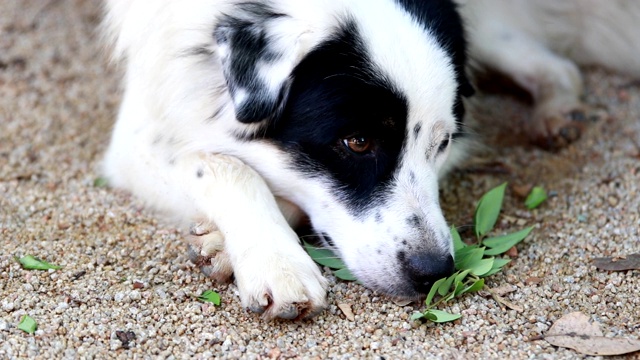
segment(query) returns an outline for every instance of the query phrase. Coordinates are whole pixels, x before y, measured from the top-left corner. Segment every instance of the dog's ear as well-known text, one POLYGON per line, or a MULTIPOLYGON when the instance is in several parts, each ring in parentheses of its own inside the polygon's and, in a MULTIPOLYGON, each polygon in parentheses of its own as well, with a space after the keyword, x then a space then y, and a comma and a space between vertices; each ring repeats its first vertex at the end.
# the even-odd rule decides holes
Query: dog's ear
POLYGON ((287 97, 291 74, 302 54, 300 35, 289 16, 275 11, 266 5, 257 3, 245 3, 236 6, 232 14, 223 16, 214 30, 214 36, 217 43, 217 52, 221 61, 227 86, 234 105, 237 119, 244 123, 255 123, 271 118, 279 111, 287 97))

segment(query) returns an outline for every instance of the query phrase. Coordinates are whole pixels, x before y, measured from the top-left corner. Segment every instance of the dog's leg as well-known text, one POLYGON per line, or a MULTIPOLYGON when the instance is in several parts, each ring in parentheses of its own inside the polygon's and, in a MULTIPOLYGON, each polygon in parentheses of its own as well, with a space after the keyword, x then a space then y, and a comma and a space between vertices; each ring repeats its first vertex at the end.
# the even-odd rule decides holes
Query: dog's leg
POLYGON ((471 34, 471 56, 482 66, 506 75, 531 94, 534 101, 534 112, 526 130, 533 142, 545 148, 557 149, 579 138, 583 129, 584 109, 579 99, 582 93, 582 80, 577 66, 572 62, 553 53, 535 39, 513 28, 481 27, 471 34))
MULTIPOLYGON (((207 276, 219 282, 228 282, 232 279, 233 269, 229 258, 224 249, 224 236, 213 222, 204 220, 200 220, 191 224, 186 240, 189 246, 188 252, 190 260, 199 267, 202 272, 207 276)), ((292 228, 295 228, 299 223, 303 215, 300 209, 292 203, 280 198, 276 198, 278 206, 284 217, 292 228)))
MULTIPOLYGON (((202 220, 201 225, 191 228, 191 242, 200 254, 214 255, 216 261, 208 263, 210 275, 222 280, 229 278, 233 269, 243 306, 257 312, 263 312, 266 317, 294 318, 311 316, 326 307, 326 282, 319 268, 300 246, 298 238, 287 222, 268 186, 256 172, 238 160, 228 156, 199 153, 177 154, 158 138, 157 132, 134 96, 136 92, 127 92, 121 113, 104 164, 104 171, 111 185, 132 191, 152 206, 189 221, 202 220)), ((171 139, 166 135, 164 142, 171 139)))
POLYGON ((294 318, 311 316, 325 307, 326 281, 322 276, 317 265, 312 261, 299 244, 298 238, 279 209, 274 197, 264 181, 256 172, 235 158, 222 155, 205 155, 195 170, 200 176, 192 185, 196 205, 211 219, 216 223, 220 232, 224 237, 224 248, 229 260, 233 267, 243 306, 257 312, 264 313, 266 317, 294 318))
MULTIPOLYGON (((526 126, 526 132, 530 137, 531 141, 546 148, 557 149, 575 140, 581 135, 586 110, 580 99, 582 92, 582 79, 578 68, 573 62, 551 51, 544 31, 536 21, 547 17, 536 6, 537 2, 518 2, 502 0, 478 0, 470 1, 458 0, 462 14, 468 26, 469 50, 472 63, 479 67, 500 73, 510 78, 518 85, 530 93, 534 101, 533 118, 526 126)), ((560 27, 572 29, 572 24, 560 27)))

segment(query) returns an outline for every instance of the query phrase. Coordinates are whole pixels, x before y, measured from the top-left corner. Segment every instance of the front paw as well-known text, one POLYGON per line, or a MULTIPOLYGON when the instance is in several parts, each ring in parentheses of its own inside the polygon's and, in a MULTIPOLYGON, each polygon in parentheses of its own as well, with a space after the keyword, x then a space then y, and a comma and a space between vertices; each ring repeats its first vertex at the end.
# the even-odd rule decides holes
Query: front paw
POLYGON ((262 314, 266 318, 298 319, 309 318, 321 312, 327 305, 326 297, 327 281, 322 275, 318 267, 298 244, 287 245, 287 249, 250 249, 244 258, 240 260, 236 267, 235 277, 243 306, 251 311, 262 314))
POLYGON ((230 282, 233 274, 233 270, 231 262, 227 254, 224 250, 224 236, 213 223, 199 222, 191 225, 189 234, 186 238, 189 245, 188 250, 189 259, 197 266, 199 267, 202 273, 218 282, 230 282))

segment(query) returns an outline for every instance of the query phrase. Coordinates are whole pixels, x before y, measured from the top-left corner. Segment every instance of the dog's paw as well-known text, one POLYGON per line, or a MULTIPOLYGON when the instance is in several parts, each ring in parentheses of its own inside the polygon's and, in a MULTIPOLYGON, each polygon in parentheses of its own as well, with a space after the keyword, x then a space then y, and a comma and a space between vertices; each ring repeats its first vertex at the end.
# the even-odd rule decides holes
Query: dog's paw
POLYGON ((191 225, 189 233, 187 237, 189 259, 207 276, 219 282, 230 282, 233 274, 233 270, 231 262, 227 254, 224 250, 224 237, 214 224, 199 222, 191 225))
POLYGON ((542 111, 535 114, 528 132, 531 142, 537 146, 550 151, 557 151, 580 139, 580 138, 591 122, 596 121, 603 116, 599 112, 584 106, 577 106, 568 110, 560 111, 542 111))
POLYGON ((327 281, 322 275, 318 267, 309 257, 299 245, 295 244, 284 251, 274 250, 254 249, 241 260, 236 269, 236 280, 243 306, 251 311, 262 314, 266 318, 298 319, 309 318, 321 312, 327 305, 326 297, 327 281))

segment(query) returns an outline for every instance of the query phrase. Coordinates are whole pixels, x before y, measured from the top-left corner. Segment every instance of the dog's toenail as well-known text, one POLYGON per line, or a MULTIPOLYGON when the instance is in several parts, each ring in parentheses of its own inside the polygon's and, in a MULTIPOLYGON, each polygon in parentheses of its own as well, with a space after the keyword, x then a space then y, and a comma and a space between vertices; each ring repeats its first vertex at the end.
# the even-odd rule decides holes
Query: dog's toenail
POLYGON ((253 312, 256 313, 260 314, 264 313, 265 309, 265 308, 259 305, 252 305, 254 306, 249 306, 248 309, 253 312))
POLYGON ((189 231, 190 235, 197 236, 202 236, 210 233, 210 231, 204 224, 200 223, 194 223, 190 225, 189 231))
POLYGON ((298 309, 296 305, 295 304, 291 304, 286 308, 281 311, 278 315, 279 318, 285 319, 289 320, 294 319, 298 316, 298 309))
POLYGON ((578 128, 574 127, 565 127, 561 129, 560 128, 559 134, 566 140, 570 142, 577 140, 580 136, 580 131, 578 128))
POLYGON ((580 110, 575 110, 570 112, 569 111, 568 118, 572 121, 584 122, 588 119, 587 118, 584 112, 580 110))

